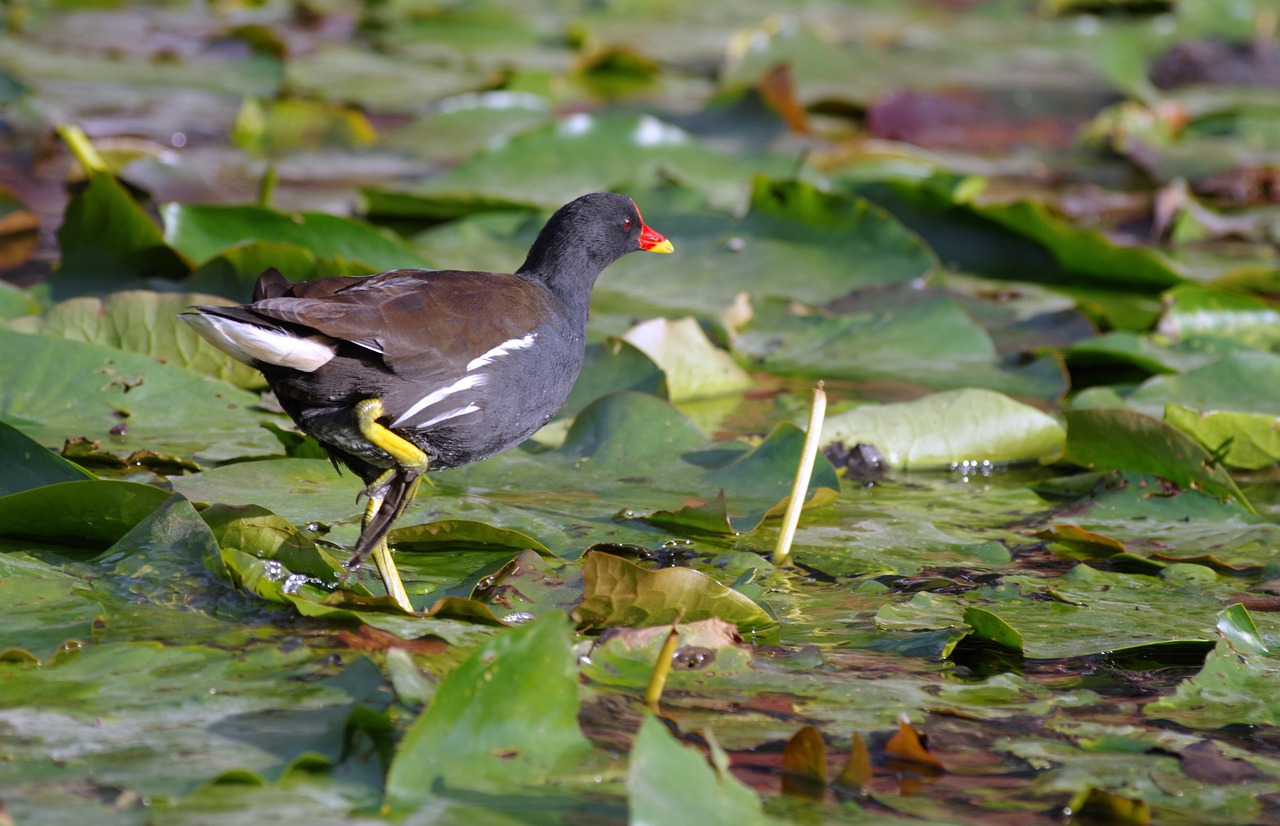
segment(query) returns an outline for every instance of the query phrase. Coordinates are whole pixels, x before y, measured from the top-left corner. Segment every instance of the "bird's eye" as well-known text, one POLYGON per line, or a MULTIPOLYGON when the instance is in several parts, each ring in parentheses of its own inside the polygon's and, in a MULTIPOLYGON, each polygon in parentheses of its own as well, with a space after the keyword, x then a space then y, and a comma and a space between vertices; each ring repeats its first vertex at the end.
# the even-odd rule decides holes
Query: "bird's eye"
POLYGON ((625 231, 629 231, 633 225, 633 219, 630 217, 626 217, 623 221, 622 226, 625 231))

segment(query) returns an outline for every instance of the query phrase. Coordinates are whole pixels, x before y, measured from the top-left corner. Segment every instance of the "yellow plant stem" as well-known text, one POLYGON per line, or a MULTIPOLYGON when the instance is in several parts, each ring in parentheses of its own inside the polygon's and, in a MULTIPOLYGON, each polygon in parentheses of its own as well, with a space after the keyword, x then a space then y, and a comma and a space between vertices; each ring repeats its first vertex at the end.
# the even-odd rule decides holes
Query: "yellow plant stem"
POLYGON ((773 565, 782 566, 790 565, 790 552, 817 455, 826 408, 826 397, 823 381, 818 381, 814 388, 813 401, 799 464, 772 559, 773 565))

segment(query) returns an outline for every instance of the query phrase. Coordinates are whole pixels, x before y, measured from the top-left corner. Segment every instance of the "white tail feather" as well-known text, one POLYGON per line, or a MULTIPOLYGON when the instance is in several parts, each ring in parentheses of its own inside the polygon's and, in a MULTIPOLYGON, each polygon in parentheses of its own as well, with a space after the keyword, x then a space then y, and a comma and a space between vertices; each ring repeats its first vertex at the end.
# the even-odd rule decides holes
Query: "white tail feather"
POLYGON ((289 333, 206 313, 184 313, 180 316, 200 335, 219 349, 241 362, 251 364, 256 361, 306 372, 313 372, 329 362, 336 354, 336 346, 331 339, 318 335, 303 338, 289 333))

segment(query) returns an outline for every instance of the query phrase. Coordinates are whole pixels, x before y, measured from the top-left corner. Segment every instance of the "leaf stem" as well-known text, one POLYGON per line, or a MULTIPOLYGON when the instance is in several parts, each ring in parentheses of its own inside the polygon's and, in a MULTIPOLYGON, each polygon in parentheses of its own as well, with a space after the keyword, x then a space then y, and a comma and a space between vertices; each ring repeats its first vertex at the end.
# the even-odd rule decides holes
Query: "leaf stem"
POLYGON ((813 401, 800 460, 776 546, 772 558, 773 565, 782 566, 790 564, 790 551, 812 473, 818 449, 826 407, 826 396, 823 382, 819 381, 814 385, 813 401))
POLYGON ((678 626, 674 623, 658 655, 645 692, 645 705, 655 713, 659 713, 659 705, 671 667, 672 661, 678 647, 679 635, 678 626))
POLYGON ((57 133, 87 173, 92 172, 110 173, 108 165, 93 145, 83 130, 77 125, 63 123, 54 127, 57 133))

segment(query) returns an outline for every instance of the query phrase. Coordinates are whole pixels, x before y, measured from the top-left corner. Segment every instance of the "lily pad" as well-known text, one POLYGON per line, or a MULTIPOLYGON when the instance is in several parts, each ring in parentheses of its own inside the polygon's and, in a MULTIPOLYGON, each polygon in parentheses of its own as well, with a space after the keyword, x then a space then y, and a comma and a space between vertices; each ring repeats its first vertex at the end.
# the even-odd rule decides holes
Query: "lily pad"
POLYGON ((21 330, 64 339, 102 345, 153 357, 157 362, 181 366, 248 389, 262 389, 267 385, 259 372, 231 358, 206 341, 178 319, 178 314, 197 304, 223 304, 227 302, 214 296, 196 293, 163 293, 139 290, 117 291, 104 297, 77 297, 55 304, 42 317, 25 320, 21 330))
POLYGON ((324 213, 312 212, 287 213, 265 207, 194 205, 168 203, 162 209, 166 241, 198 264, 204 264, 231 247, 254 241, 292 244, 308 249, 313 255, 358 261, 378 270, 427 265, 416 253, 392 234, 365 223, 324 213))
POLYGON ((753 386, 753 380, 733 359, 729 353, 714 346, 693 317, 673 321, 660 318, 643 322, 628 330, 622 338, 646 355, 662 369, 670 399, 674 402, 718 396, 745 390, 753 386))
POLYGON ((637 734, 631 750, 627 782, 630 804, 630 822, 636 826, 657 826, 678 822, 695 822, 709 826, 750 826, 772 822, 762 811, 760 798, 728 770, 728 758, 715 739, 709 739, 712 763, 698 749, 681 744, 671 735, 663 721, 652 715, 646 715, 637 734))
POLYGON ((430 703, 406 733, 388 771, 386 791, 392 809, 407 810, 429 799, 437 781, 456 789, 507 789, 513 784, 538 784, 575 761, 591 747, 576 723, 579 706, 576 670, 569 646, 570 630, 564 614, 552 614, 510 630, 485 644, 441 682, 430 703))
POLYGON ((0 497, 0 535, 33 539, 80 548, 100 548, 112 545, 169 499, 169 494, 159 488, 130 482, 94 480, 57 483, 0 497))
POLYGON ((752 600, 697 571, 685 568, 669 568, 649 571, 619 557, 592 551, 583 560, 584 597, 574 614, 580 621, 594 625, 619 626, 646 626, 666 624, 679 620, 690 622, 715 617, 749 630, 763 628, 773 624, 775 620, 752 600))
POLYGON ((0 554, 0 607, 6 619, 0 634, 0 662, 21 659, 23 655, 36 659, 46 659, 70 643, 76 647, 93 642, 95 635, 95 625, 101 622, 104 613, 101 605, 84 594, 78 579, 37 561, 0 554))
POLYGON ((1229 467, 1244 469, 1261 469, 1280 463, 1280 417, 1266 414, 1231 411, 1198 411, 1171 403, 1165 406, 1164 420, 1190 436, 1229 467))
POLYGON ((0 421, 8 422, 47 446, 61 446, 66 439, 83 436, 125 453, 140 449, 212 460, 268 455, 280 450, 273 436, 258 425, 268 417, 256 411, 258 397, 226 383, 210 379, 180 367, 162 364, 151 358, 105 346, 0 330, 0 347, 8 357, 0 364, 0 421))
POLYGON ((192 267, 188 258, 167 243, 159 228, 120 183, 107 173, 90 170, 87 187, 70 202, 58 235, 62 255, 58 274, 51 284, 56 295, 69 296, 84 292, 104 292, 124 286, 135 286, 148 277, 178 278, 187 275, 192 267))
POLYGON ((1067 433, 1054 418, 1030 406, 989 390, 964 389, 937 393, 912 402, 881 405, 865 405, 828 417, 823 427, 822 443, 866 444, 875 446, 890 466, 906 469, 931 469, 952 467, 960 463, 993 464, 1034 460, 1061 452, 1067 433))
POLYGON ((1221 498, 1232 498, 1248 509, 1252 507, 1229 474, 1191 437, 1165 423, 1133 411, 1097 409, 1066 411, 1067 441, 1064 459, 1090 469, 1113 469, 1155 474, 1186 489, 1197 489, 1221 498))
POLYGON ((58 483, 94 479, 93 475, 79 466, 67 461, 54 452, 7 424, 0 423, 0 454, 6 471, 0 477, 0 497, 15 493, 58 483))

